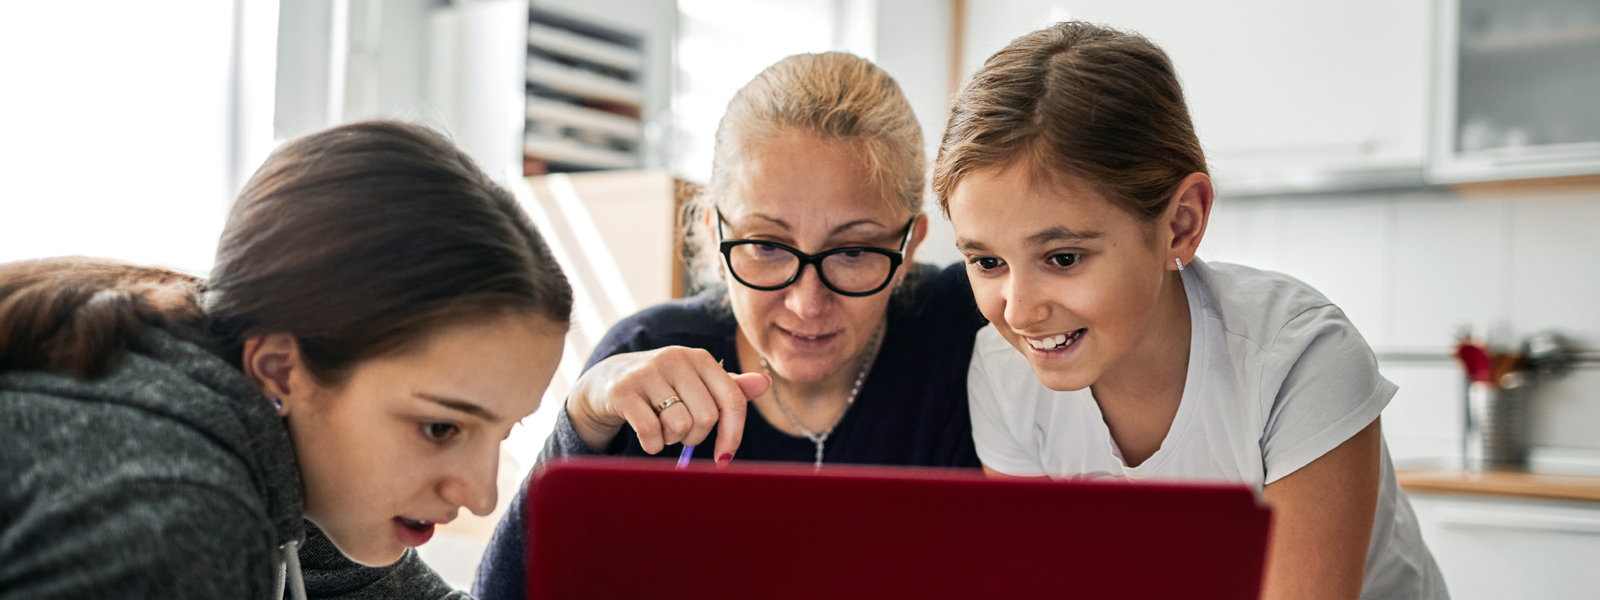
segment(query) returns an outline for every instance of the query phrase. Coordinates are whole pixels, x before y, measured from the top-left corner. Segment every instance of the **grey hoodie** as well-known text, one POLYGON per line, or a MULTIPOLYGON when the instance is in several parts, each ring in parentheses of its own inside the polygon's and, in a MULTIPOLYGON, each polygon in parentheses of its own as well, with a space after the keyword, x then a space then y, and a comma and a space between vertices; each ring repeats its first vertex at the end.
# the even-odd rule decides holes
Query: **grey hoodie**
POLYGON ((307 595, 317 598, 461 598, 411 551, 395 566, 368 570, 344 558, 303 516, 301 478, 286 427, 267 402, 237 369, 199 345, 197 330, 144 328, 129 338, 130 349, 116 372, 90 383, 69 375, 32 371, 0 371, 0 599, 112 597, 125 598, 281 598, 303 578, 299 570, 285 568, 303 561, 307 595), (298 562, 285 555, 299 543, 298 562))

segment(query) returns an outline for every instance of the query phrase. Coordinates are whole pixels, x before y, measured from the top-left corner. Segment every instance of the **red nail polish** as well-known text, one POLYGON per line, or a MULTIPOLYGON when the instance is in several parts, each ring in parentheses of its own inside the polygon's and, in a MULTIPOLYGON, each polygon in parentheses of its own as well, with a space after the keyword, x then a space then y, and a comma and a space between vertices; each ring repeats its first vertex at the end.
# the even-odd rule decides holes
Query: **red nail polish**
POLYGON ((732 457, 732 453, 725 453, 717 458, 716 465, 719 468, 725 468, 731 461, 732 457))

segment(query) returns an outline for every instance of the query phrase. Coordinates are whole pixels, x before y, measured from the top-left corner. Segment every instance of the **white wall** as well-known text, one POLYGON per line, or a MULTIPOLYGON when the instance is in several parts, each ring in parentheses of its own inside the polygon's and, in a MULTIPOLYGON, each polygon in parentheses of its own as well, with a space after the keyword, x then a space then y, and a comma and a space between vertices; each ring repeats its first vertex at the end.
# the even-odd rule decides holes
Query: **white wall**
MULTIPOLYGON (((920 0, 878 0, 876 51, 875 62, 895 79, 907 97, 922 127, 926 155, 930 170, 947 120, 951 86, 951 3, 920 0)), ((915 257, 916 261, 944 265, 962 260, 960 254, 954 249, 954 231, 933 202, 930 185, 926 191, 929 232, 915 257)))
POLYGON ((474 0, 434 9, 428 15, 427 69, 424 120, 445 130, 457 145, 473 157, 487 174, 503 183, 522 174, 522 136, 524 130, 528 2, 524 0, 474 0))
POLYGON ((234 2, 192 0, 152 4, 119 2, 16 2, 0 7, 0 140, 0 262, 56 255, 81 254, 168 265, 198 273, 209 271, 231 189, 232 72, 234 2))
MULTIPOLYGON (((1378 352, 1446 354, 1459 330, 1496 331, 1510 343, 1547 328, 1561 330, 1586 347, 1600 347, 1600 267, 1600 242, 1591 233, 1600 229, 1600 192, 1533 195, 1462 196, 1446 191, 1268 199, 1220 199, 1200 253, 1207 260, 1235 262, 1290 274, 1319 289, 1346 312, 1378 352)), ((1385 414, 1386 435, 1397 461, 1448 464, 1459 454, 1462 374, 1452 361, 1385 361, 1383 373, 1402 388, 1385 414)), ((1544 387, 1531 406, 1532 440, 1542 449, 1534 456, 1590 461, 1600 453, 1600 370, 1579 370, 1544 387)))

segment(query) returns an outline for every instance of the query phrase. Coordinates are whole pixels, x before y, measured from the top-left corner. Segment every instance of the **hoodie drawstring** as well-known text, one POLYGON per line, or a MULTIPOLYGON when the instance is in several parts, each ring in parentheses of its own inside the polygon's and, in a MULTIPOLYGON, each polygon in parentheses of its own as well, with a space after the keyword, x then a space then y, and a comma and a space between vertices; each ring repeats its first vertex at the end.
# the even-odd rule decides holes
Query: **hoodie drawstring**
POLYGON ((285 581, 291 600, 307 600, 303 577, 298 555, 299 541, 288 541, 280 549, 284 553, 285 581))

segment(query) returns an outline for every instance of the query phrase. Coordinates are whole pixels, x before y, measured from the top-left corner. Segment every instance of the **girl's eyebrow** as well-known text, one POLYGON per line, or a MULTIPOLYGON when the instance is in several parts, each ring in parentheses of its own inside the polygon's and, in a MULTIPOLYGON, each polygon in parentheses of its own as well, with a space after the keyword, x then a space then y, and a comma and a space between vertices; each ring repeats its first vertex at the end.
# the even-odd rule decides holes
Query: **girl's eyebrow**
MULTIPOLYGON (((1103 237, 1104 233, 1100 231, 1077 231, 1065 226, 1055 226, 1041 231, 1026 238, 1028 243, 1038 246, 1059 243, 1074 243, 1092 240, 1103 237)), ((957 238, 955 245, 958 251, 987 252, 987 247, 980 242, 964 238, 957 238)))
POLYGON ((1063 226, 1055 226, 1029 236, 1026 240, 1033 245, 1047 245, 1057 243, 1074 243, 1092 240, 1102 237, 1104 232, 1096 231, 1079 231, 1063 226))
POLYGON ((498 424, 502 420, 491 411, 479 405, 462 400, 441 397, 423 393, 415 393, 416 397, 438 404, 444 407, 471 415, 493 424, 498 424))

